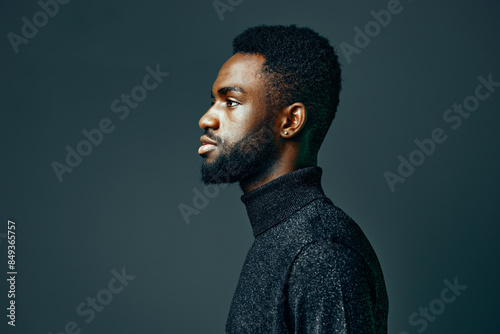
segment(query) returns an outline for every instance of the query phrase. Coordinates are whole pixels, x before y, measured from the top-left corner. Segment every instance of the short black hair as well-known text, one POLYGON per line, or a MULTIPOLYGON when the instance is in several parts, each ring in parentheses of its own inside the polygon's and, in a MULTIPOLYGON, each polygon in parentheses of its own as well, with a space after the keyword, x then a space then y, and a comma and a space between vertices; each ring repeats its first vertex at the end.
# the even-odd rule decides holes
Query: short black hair
POLYGON ((294 103, 301 102, 306 106, 307 118, 305 129, 310 129, 309 147, 316 155, 335 116, 339 100, 339 95, 341 88, 341 71, 337 54, 326 38, 309 28, 305 27, 274 25, 275 26, 261 25, 247 29, 233 39, 233 54, 239 53, 246 54, 262 54, 266 60, 263 66, 263 71, 267 79, 267 104, 275 111, 294 103))

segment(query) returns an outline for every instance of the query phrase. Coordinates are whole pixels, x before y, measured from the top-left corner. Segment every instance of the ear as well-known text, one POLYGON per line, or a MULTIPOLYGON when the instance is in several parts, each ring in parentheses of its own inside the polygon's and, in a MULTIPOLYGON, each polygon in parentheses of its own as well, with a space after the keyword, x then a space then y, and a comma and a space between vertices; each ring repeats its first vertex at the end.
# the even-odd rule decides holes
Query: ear
POLYGON ((287 139, 292 137, 298 134, 303 127, 305 127, 307 114, 306 109, 304 103, 296 102, 286 107, 282 110, 280 114, 281 121, 280 128, 281 126, 280 133, 281 137, 287 139))

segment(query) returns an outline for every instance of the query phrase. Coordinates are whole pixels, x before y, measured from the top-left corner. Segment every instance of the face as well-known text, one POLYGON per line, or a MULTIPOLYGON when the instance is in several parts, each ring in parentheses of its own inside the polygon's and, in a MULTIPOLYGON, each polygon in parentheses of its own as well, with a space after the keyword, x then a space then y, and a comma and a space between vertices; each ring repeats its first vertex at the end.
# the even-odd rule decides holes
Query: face
POLYGON ((274 124, 275 118, 266 107, 264 79, 260 76, 260 71, 265 59, 262 55, 251 55, 235 54, 223 65, 212 88, 212 105, 199 121, 199 126, 206 132, 201 138, 202 145, 198 152, 204 160, 201 167, 201 179, 205 184, 216 183, 229 183, 241 181, 250 178, 259 173, 264 173, 271 167, 277 156, 276 137, 274 133, 274 124))

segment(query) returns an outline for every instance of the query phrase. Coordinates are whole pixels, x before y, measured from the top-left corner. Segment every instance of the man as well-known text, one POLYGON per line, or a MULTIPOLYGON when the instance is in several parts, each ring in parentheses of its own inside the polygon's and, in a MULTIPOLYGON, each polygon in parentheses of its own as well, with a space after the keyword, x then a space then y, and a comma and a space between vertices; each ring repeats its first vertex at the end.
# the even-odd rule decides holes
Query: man
POLYGON ((260 26, 248 29, 233 40, 233 55, 222 67, 212 88, 212 105, 199 121, 199 125, 205 132, 198 152, 204 160, 201 169, 201 179, 205 184, 238 182, 244 194, 240 197, 246 207, 255 238, 246 258, 232 302, 226 326, 226 333, 387 333, 388 302, 383 275, 376 255, 367 239, 356 223, 325 196, 321 184, 322 168, 317 166, 317 154, 335 114, 339 100, 341 74, 337 56, 327 39, 308 28, 292 26, 260 26))

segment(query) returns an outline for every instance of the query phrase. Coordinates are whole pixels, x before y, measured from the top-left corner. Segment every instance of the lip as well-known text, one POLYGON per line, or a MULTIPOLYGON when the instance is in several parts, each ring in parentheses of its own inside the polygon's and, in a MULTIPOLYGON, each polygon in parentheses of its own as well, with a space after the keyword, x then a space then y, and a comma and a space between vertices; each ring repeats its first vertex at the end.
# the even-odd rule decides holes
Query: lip
POLYGON ((203 144, 203 145, 199 147, 198 152, 200 155, 204 154, 216 149, 216 145, 210 144, 203 144))
POLYGON ((205 135, 204 135, 200 137, 200 141, 202 145, 209 144, 213 145, 217 145, 216 141, 212 140, 212 139, 205 135))
POLYGON ((201 145, 198 150, 198 154, 202 155, 203 154, 207 153, 215 149, 216 149, 216 142, 205 135, 200 138, 201 145))

